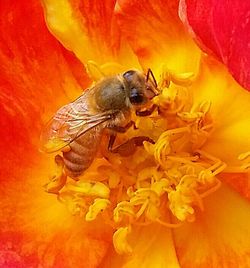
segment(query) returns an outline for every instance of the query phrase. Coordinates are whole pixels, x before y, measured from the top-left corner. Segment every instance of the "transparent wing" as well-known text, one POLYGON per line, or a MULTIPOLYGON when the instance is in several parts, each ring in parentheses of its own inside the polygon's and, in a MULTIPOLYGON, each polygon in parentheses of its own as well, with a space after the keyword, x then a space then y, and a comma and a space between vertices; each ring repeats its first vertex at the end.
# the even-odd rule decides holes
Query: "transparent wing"
POLYGON ((89 130, 99 125, 112 118, 113 113, 110 111, 96 114, 92 114, 88 108, 88 106, 84 99, 79 98, 76 101, 64 106, 58 110, 54 117, 48 122, 42 132, 40 137, 41 145, 40 147, 41 151, 49 153, 57 151, 61 149, 89 130))

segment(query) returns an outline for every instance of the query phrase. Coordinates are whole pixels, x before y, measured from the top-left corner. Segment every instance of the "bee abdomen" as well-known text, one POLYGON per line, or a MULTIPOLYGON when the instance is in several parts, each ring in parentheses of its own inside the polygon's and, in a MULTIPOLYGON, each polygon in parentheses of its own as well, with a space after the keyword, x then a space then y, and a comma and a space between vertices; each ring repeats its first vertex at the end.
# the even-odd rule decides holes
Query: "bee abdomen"
POLYGON ((71 149, 69 152, 63 153, 64 161, 65 166, 68 174, 72 177, 77 177, 83 173, 91 164, 93 161, 97 151, 99 142, 100 140, 100 134, 95 132, 93 133, 87 133, 83 135, 74 141, 70 144, 71 149))
POLYGON ((84 159, 83 155, 81 155, 73 150, 71 148, 71 151, 66 153, 64 153, 64 159, 66 163, 67 161, 77 165, 77 164, 82 165, 83 161, 84 163, 84 159))

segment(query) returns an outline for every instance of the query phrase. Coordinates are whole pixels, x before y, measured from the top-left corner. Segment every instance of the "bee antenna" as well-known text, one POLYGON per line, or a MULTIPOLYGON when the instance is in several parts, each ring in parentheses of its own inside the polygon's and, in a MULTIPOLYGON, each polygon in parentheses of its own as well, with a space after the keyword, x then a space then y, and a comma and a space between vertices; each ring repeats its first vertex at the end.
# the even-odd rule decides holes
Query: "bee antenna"
POLYGON ((147 72, 146 79, 146 83, 148 81, 150 76, 151 76, 155 86, 157 89, 157 82, 153 73, 151 69, 149 67, 147 72))

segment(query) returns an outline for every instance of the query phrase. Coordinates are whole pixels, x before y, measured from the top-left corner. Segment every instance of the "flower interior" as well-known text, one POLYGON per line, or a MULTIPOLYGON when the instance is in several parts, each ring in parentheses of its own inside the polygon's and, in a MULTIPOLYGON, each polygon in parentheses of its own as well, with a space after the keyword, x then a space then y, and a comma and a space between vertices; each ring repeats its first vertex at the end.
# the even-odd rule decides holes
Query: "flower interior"
MULTIPOLYGON (((217 175, 226 170, 226 163, 202 149, 215 128, 211 114, 214 105, 207 99, 200 103, 195 103, 190 88, 193 78, 193 73, 175 73, 168 70, 162 72, 158 82, 160 94, 153 98, 151 105, 156 105, 157 109, 150 115, 145 117, 140 117, 133 114, 132 119, 135 123, 136 128, 131 127, 125 134, 119 134, 116 143, 129 145, 129 140, 134 137, 145 136, 153 140, 154 144, 145 141, 142 146, 138 146, 135 150, 125 150, 123 155, 109 152, 107 148, 108 140, 108 135, 104 135, 97 155, 91 166, 76 180, 62 176, 63 164, 58 161, 56 173, 45 187, 48 192, 57 194, 58 201, 64 204, 72 214, 77 215, 87 222, 101 220, 112 227, 114 231, 113 238, 113 244, 117 253, 122 254, 133 252, 129 242, 129 234, 135 225, 143 226, 157 223, 168 228, 177 228, 186 222, 194 222, 197 210, 204 211, 203 199, 214 192, 220 187, 221 183, 217 175)), ((250 152, 240 155, 240 160, 246 161, 250 156, 250 152)), ((249 160, 241 166, 237 172, 249 168, 249 160)))

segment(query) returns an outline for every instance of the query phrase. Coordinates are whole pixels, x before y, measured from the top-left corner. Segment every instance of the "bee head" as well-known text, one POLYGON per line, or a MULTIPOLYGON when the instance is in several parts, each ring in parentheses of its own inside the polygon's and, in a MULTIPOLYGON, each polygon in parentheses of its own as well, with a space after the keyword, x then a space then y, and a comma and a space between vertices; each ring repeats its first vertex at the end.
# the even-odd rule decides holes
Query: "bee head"
MULTIPOLYGON (((138 71, 134 70, 129 70, 123 74, 123 78, 124 78, 128 87, 128 91, 129 99, 132 105, 143 105, 155 96, 157 95, 156 90, 157 92, 157 87, 155 79, 153 81, 149 78, 149 74, 146 75, 146 76, 142 73, 138 71)), ((149 69, 151 73, 153 72, 149 69)))

